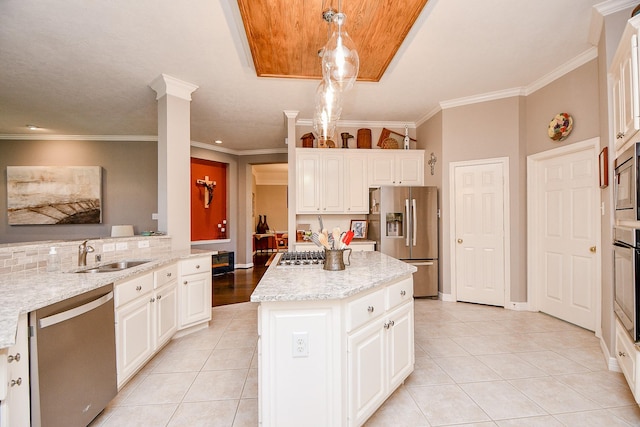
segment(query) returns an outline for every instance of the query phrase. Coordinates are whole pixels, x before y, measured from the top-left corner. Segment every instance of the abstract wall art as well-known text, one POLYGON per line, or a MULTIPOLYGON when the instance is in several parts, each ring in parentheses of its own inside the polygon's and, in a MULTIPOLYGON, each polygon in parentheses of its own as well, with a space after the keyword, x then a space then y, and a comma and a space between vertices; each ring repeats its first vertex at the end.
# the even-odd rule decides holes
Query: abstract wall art
POLYGON ((102 222, 102 202, 101 197, 102 191, 102 168, 98 166, 7 166, 8 225, 76 224, 98 224, 102 222))

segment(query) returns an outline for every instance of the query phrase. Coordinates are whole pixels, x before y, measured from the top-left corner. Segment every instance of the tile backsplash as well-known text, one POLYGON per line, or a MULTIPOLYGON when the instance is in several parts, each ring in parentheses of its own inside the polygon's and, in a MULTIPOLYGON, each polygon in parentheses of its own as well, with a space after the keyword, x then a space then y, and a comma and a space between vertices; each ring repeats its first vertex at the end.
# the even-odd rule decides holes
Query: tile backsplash
MULTIPOLYGON (((85 240, 75 241, 45 241, 26 243, 0 245, 0 277, 14 273, 29 272, 36 274, 46 272, 48 255, 51 247, 55 247, 59 258, 61 271, 70 271, 78 268, 78 246, 85 240)), ((87 266, 89 266, 126 259, 138 259, 153 258, 169 254, 171 250, 171 238, 167 236, 135 236, 129 237, 90 239, 87 244, 95 250, 87 255, 87 266), (98 263, 95 255, 100 255, 101 259, 98 263)))

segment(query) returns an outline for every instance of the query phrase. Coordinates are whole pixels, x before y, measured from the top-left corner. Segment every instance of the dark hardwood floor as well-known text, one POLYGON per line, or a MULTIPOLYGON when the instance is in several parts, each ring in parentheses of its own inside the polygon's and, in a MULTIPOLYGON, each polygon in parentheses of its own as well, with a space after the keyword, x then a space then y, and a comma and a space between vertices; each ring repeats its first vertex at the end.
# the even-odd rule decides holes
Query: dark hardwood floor
POLYGON ((237 269, 232 272, 216 275, 213 276, 213 283, 212 306, 217 306, 243 302, 249 302, 251 294, 267 268, 266 263, 270 258, 273 253, 265 252, 258 252, 253 259, 254 267, 249 269, 237 269))

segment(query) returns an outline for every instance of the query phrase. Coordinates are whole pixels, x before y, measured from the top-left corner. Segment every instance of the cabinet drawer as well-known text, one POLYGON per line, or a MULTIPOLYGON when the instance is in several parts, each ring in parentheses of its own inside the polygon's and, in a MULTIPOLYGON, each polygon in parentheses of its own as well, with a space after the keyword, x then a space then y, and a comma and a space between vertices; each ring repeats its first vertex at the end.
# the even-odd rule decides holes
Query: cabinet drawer
POLYGON ((152 291, 153 287, 153 275, 150 273, 127 281, 116 283, 115 290, 115 307, 123 305, 135 299, 140 296, 152 291))
POLYGON ((616 357, 625 376, 632 392, 635 393, 635 363, 636 351, 633 344, 631 343, 629 338, 625 335, 626 333, 623 328, 617 325, 616 332, 616 340, 615 351, 616 357))
POLYGON ((180 262, 181 273, 182 275, 197 274, 195 273, 209 272, 211 267, 211 260, 210 256, 205 258, 196 258, 184 260, 180 262))
POLYGON ((388 304, 387 309, 393 308, 399 305, 404 302, 411 300, 413 297, 413 283, 412 276, 387 287, 387 300, 388 304))
POLYGON ((177 263, 175 263, 160 269, 154 272, 154 277, 155 289, 159 288, 163 286, 173 280, 177 279, 178 273, 177 263))
POLYGON ((373 293, 366 295, 347 304, 347 332, 352 331, 370 320, 382 315, 385 311, 385 293, 384 289, 382 289, 373 293))

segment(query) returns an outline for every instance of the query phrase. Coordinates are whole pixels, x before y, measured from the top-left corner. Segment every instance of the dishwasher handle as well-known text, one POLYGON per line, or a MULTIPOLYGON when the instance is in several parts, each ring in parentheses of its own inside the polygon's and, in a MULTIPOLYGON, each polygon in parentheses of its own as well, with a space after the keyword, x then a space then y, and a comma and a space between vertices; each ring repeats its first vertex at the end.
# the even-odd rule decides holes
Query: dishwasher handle
POLYGON ((43 318, 39 320, 39 326, 41 329, 63 322, 91 311, 103 305, 113 299, 113 291, 110 292, 80 306, 49 316, 43 318))

